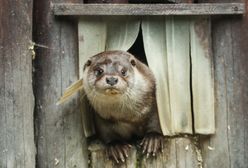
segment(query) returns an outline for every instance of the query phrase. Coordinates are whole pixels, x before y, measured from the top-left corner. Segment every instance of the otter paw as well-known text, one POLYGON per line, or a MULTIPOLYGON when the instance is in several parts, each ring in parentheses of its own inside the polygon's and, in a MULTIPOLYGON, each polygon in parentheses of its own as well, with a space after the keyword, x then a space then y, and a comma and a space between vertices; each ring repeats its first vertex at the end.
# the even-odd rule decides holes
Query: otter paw
POLYGON ((107 149, 107 154, 109 158, 113 159, 116 163, 125 162, 128 157, 128 153, 130 148, 131 148, 131 145, 130 144, 120 143, 116 143, 114 144, 110 144, 107 149))
POLYGON ((147 158, 151 155, 154 156, 156 156, 159 151, 163 152, 163 148, 164 138, 161 134, 155 133, 150 133, 146 135, 143 139, 140 144, 142 148, 142 153, 145 154, 146 154, 147 158))

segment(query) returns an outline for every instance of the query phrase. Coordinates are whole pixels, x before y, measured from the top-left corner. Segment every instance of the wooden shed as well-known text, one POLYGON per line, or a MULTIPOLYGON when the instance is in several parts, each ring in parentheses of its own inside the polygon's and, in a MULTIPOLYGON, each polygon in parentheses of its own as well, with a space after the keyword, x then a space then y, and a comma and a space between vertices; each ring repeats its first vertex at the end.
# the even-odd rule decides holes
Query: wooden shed
MULTIPOLYGON (((246 109, 248 105, 248 56, 248 16, 246 11, 248 7, 248 0, 143 0, 65 0, 61 1, 51 0, 21 0, 17 1, 0 1, 0 8, 0 168, 7 168, 85 168, 120 167, 195 168, 248 168, 248 113, 246 109), (101 44, 96 48, 88 50, 91 38, 102 41, 101 35, 107 42, 103 45, 103 50, 114 48, 109 36, 102 34, 107 30, 95 24, 109 24, 98 21, 100 17, 109 17, 113 18, 118 17, 131 18, 132 22, 131 26, 133 31, 131 42, 119 43, 117 47, 138 55, 149 64, 150 68, 154 69, 158 62, 163 62, 164 44, 167 44, 166 54, 171 53, 174 57, 167 57, 168 68, 162 67, 161 71, 168 71, 168 77, 155 73, 156 78, 167 78, 169 83, 158 81, 158 91, 168 88, 164 93, 176 93, 171 95, 157 94, 161 111, 168 107, 163 105, 169 100, 170 113, 162 114, 163 132, 165 136, 164 152, 155 157, 145 158, 135 144, 130 151, 129 159, 123 164, 117 164, 107 158, 104 151, 104 146, 88 136, 93 134, 92 123, 86 113, 88 103, 84 101, 81 91, 62 104, 56 104, 67 88, 81 77, 81 67, 86 57, 95 52, 101 51, 101 44), (159 52, 156 57, 149 57, 155 48, 159 52), (161 37, 166 37, 167 43, 156 42, 161 37), (181 57, 183 49, 185 53, 189 53, 189 57, 181 57), (161 17, 166 17, 166 24, 162 24, 161 17), (187 85, 179 85, 182 80, 186 83, 190 81, 187 85), (175 115, 178 110, 186 113, 175 115), (188 34, 182 34, 186 29, 188 34), (177 70, 178 66, 183 69, 177 70), (203 74, 199 74, 200 69, 203 74)), ((112 20, 116 25, 121 24, 112 20)))

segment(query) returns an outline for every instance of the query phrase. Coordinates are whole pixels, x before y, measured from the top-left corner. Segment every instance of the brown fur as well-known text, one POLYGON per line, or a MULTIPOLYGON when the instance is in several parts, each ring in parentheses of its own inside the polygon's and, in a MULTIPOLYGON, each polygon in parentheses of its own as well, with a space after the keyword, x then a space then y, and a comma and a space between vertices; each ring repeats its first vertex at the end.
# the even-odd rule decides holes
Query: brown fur
POLYGON ((107 143, 118 140, 121 141, 129 140, 132 136, 143 136, 148 133, 154 132, 157 133, 161 133, 157 110, 155 95, 155 80, 153 75, 149 68, 129 53, 121 51, 108 51, 96 55, 90 58, 88 62, 85 64, 83 78, 85 92, 91 104, 95 111, 95 123, 98 136, 105 142, 107 143), (112 87, 106 84, 106 78, 113 77, 118 79, 118 83, 112 87), (121 75, 121 71, 128 69, 127 76, 121 75), (97 69, 105 71, 99 76, 97 69), (108 89, 110 90, 110 95, 105 91, 108 89), (113 89, 115 92, 111 93, 113 89))

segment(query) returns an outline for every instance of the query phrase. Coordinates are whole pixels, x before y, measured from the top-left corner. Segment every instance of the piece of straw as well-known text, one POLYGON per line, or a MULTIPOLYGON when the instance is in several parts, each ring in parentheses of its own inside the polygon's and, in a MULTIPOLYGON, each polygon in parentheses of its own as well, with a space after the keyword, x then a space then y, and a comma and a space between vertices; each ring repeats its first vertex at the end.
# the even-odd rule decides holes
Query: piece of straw
POLYGON ((57 101, 56 105, 59 105, 63 103, 76 93, 80 90, 84 89, 83 88, 83 81, 84 80, 80 79, 79 80, 70 85, 65 91, 63 95, 62 96, 61 98, 60 96, 58 103, 57 101))

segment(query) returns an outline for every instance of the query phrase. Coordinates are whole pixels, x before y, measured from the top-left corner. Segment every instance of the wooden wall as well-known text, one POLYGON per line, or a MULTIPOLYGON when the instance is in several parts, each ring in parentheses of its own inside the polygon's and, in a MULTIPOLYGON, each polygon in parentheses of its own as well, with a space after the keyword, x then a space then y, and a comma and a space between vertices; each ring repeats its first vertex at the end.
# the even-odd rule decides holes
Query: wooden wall
POLYGON ((25 168, 29 167, 31 168, 35 166, 35 149, 34 138, 33 119, 34 99, 32 87, 32 51, 30 50, 32 47, 32 9, 33 0, 20 0, 18 1, 0 1, 0 167, 3 168, 16 168, 14 167, 25 168))
MULTIPOLYGON (((243 168, 248 166, 248 156, 247 154, 248 146, 247 140, 248 136, 248 111, 246 110, 248 103, 248 89, 247 85, 248 79, 248 56, 247 58, 248 50, 248 14, 244 16, 226 17, 214 17, 212 24, 212 29, 213 45, 215 68, 215 81, 216 103, 216 128, 217 126, 216 134, 209 139, 201 138, 201 144, 204 167, 220 167, 243 168), (214 148, 214 150, 210 150, 210 146, 214 148)), ((221 0, 217 2, 233 2, 235 1, 221 0)))
MULTIPOLYGON (((18 1, 0 1, 0 167, 7 168, 32 168, 36 167, 41 168, 62 167, 60 168, 87 167, 88 163, 88 153, 85 139, 82 133, 83 132, 79 107, 80 102, 78 94, 69 102, 61 106, 56 106, 56 102, 67 86, 78 79, 78 61, 77 24, 76 20, 54 17, 52 13, 52 3, 62 1, 56 0, 34 0, 34 23, 32 23, 33 0, 20 0, 18 1), (39 44, 36 48, 36 56, 33 62, 34 66, 32 70, 32 32, 35 43, 39 44), (33 90, 35 97, 34 101, 33 90)), ((139 163, 141 167, 190 168, 200 167, 209 168, 245 168, 248 164, 248 128, 248 114, 247 110, 248 102, 248 55, 248 14, 243 16, 213 17, 212 27, 213 53, 215 70, 216 116, 216 134, 210 137, 204 136, 167 138, 164 154, 152 160, 143 158, 139 163)), ((218 2, 240 2, 243 0, 219 0, 218 2)), ((99 164, 96 149, 91 149, 99 164)), ((82 2, 82 0, 65 0, 62 2, 82 2)), ((198 2, 217 2, 212 0, 198 0, 198 2)))

